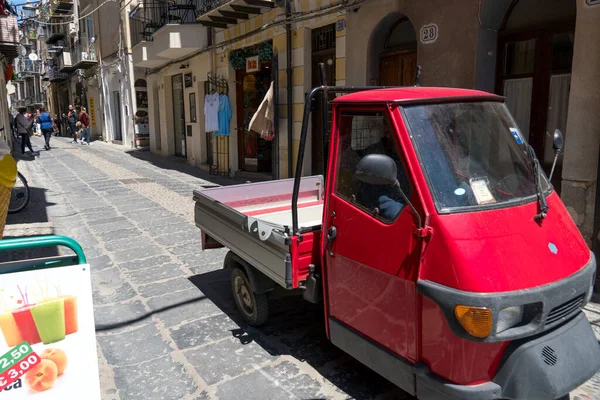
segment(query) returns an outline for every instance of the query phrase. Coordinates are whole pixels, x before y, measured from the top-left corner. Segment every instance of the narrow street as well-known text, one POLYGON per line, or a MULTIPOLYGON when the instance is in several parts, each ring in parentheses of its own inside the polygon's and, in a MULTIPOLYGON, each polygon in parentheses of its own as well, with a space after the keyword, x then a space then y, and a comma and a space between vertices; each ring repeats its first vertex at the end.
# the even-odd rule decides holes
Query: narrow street
MULTIPOLYGON (((261 328, 252 328, 243 323, 235 310, 227 272, 221 269, 226 249, 201 251, 200 234, 193 221, 192 192, 195 188, 238 183, 233 180, 213 177, 196 168, 146 152, 138 151, 124 152, 121 147, 100 142, 87 146, 69 144, 67 138, 52 138, 52 151, 41 150, 38 158, 19 160, 18 168, 27 178, 32 189, 32 200, 22 213, 8 216, 5 237, 57 233, 73 237, 82 245, 91 267, 100 372, 103 399, 348 399, 408 399, 412 398, 329 343, 325 336, 321 309, 298 298, 277 292, 271 303, 271 319, 261 328)), ((600 399, 600 374, 572 394, 572 399, 600 399)), ((596 301, 587 306, 586 313, 600 338, 600 307, 596 301)), ((33 142, 38 150, 43 147, 42 138, 34 137, 33 142)))

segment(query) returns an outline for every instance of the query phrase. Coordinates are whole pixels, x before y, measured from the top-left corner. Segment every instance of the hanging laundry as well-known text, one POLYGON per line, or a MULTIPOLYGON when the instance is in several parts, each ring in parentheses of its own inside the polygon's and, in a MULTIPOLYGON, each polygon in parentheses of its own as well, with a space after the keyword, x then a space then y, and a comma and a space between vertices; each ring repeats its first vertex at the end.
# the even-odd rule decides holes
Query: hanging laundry
POLYGON ((261 138, 268 140, 273 140, 274 136, 274 109, 275 105, 273 103, 273 82, 271 82, 269 89, 266 94, 258 109, 252 118, 249 125, 249 130, 259 133, 261 138))
POLYGON ((205 115, 205 132, 215 132, 219 130, 218 116, 219 104, 219 94, 215 92, 215 93, 206 94, 205 99, 204 113, 205 115))
POLYGON ((226 94, 221 94, 219 97, 218 120, 218 130, 217 135, 225 136, 229 136, 230 130, 230 126, 231 112, 229 99, 226 94))

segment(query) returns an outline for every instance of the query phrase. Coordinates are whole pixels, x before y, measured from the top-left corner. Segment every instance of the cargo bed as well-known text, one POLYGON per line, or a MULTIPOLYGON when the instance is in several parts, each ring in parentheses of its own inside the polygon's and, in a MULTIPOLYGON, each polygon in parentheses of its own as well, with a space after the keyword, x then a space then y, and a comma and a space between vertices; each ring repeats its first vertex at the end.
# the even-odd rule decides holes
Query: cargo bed
POLYGON ((203 249, 212 241, 228 248, 238 256, 284 288, 290 289, 297 288, 308 274, 308 264, 320 265, 319 252, 324 195, 323 178, 321 175, 301 178, 298 200, 298 225, 302 234, 302 240, 298 241, 292 234, 292 196, 294 179, 289 179, 206 189, 194 191, 196 225, 203 231, 203 249))

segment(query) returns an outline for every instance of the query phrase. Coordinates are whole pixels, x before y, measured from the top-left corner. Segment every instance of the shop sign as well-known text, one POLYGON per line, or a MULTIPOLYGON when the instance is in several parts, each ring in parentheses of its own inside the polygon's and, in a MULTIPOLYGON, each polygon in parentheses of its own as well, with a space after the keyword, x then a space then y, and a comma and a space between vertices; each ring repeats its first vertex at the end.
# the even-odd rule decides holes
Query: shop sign
POLYGON ((336 22, 336 31, 340 32, 344 30, 346 26, 346 22, 345 19, 341 19, 336 22))
POLYGON ((89 108, 90 106, 89 113, 91 126, 94 127, 96 126, 95 113, 95 106, 94 99, 95 98, 91 97, 89 99, 89 108))
POLYGON ((74 265, 70 266, 3 274, 0 286, 0 362, 0 396, 1 400, 31 399, 47 400, 58 399, 72 399, 101 400, 96 342, 90 271, 89 265, 74 265))
MULTIPOLYGON (((184 79, 185 87, 188 88, 193 86, 192 75, 192 73, 188 73, 184 75, 184 79)), ((147 109, 147 106, 146 107, 147 109)))
POLYGON ((420 31, 420 39, 422 43, 426 44, 433 43, 437 40, 438 36, 438 26, 435 24, 429 24, 424 26, 423 26, 420 31))
POLYGON ((589 6, 593 6, 598 5, 600 4, 600 0, 586 0, 587 5, 589 6))
POLYGON ((246 59, 246 72, 250 73, 251 72, 256 72, 260 71, 260 65, 259 56, 254 56, 246 59))

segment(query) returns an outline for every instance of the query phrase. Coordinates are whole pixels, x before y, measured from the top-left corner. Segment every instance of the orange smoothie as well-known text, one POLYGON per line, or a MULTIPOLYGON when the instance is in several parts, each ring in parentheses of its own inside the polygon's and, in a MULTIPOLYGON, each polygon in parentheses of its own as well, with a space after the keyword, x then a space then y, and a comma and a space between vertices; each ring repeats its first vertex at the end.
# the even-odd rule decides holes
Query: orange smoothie
POLYGON ((60 296, 60 298, 64 299, 64 309, 65 319, 66 335, 68 335, 77 332, 78 328, 77 303, 77 298, 74 296, 64 295, 66 296, 60 296))
POLYGON ((9 347, 13 347, 22 342, 23 340, 19 331, 16 321, 11 312, 6 312, 1 314, 0 315, 0 328, 2 331, 4 338, 6 342, 9 347))

